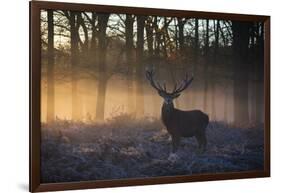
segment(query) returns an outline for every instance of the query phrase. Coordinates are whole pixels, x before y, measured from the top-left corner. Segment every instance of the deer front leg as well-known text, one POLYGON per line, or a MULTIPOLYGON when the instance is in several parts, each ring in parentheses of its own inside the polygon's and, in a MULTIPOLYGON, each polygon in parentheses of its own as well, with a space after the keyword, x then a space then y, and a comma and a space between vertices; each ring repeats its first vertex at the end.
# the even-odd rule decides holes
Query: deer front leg
POLYGON ((172 153, 176 153, 177 150, 180 143, 180 137, 176 136, 172 136, 172 153))
POLYGON ((180 142, 180 138, 176 136, 172 136, 172 153, 169 154, 168 160, 174 163, 175 162, 179 159, 179 158, 176 153, 177 150, 180 142))

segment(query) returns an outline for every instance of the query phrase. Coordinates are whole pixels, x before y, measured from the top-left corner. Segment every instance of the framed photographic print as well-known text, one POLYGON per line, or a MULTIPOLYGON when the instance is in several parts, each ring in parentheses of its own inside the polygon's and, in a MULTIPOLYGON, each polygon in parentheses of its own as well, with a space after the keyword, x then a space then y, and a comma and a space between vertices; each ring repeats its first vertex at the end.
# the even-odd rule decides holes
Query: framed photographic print
POLYGON ((246 178, 270 177, 270 16, 217 13, 158 9, 32 1, 30 5, 30 192, 140 185, 246 178))

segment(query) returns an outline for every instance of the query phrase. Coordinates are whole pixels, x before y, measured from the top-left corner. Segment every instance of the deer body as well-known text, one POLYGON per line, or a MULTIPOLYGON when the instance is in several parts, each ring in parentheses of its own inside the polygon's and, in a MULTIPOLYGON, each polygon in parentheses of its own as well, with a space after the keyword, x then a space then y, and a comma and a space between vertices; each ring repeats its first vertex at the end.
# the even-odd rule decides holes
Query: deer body
POLYGON ((180 142, 180 138, 183 137, 196 137, 197 140, 199 145, 199 148, 203 151, 205 150, 207 141, 206 138, 205 130, 209 122, 209 118, 206 114, 199 110, 184 111, 174 108, 174 104, 169 104, 163 103, 162 108, 161 117, 162 121, 166 128, 168 132, 172 137, 173 147, 173 152, 176 152, 178 148, 180 142))
POLYGON ((205 151, 207 142, 206 135, 206 128, 209 122, 209 118, 208 115, 199 110, 184 111, 174 107, 173 100, 178 97, 179 97, 181 92, 187 88, 193 80, 193 76, 191 79, 188 79, 187 75, 180 85, 175 84, 174 88, 172 92, 166 92, 166 85, 161 86, 159 83, 154 81, 154 71, 146 71, 146 77, 150 82, 151 86, 157 90, 159 95, 165 100, 162 106, 161 118, 168 132, 172 136, 173 154, 177 151, 180 141, 181 137, 196 137, 199 147, 199 151, 205 151))

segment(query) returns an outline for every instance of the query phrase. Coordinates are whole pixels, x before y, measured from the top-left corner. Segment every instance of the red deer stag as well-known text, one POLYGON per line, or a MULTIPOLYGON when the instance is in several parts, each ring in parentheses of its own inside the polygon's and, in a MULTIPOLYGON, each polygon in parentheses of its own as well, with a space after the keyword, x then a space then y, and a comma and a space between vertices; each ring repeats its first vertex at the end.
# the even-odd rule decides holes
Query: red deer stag
POLYGON ((205 131, 207 126, 209 122, 209 118, 208 115, 199 110, 184 111, 174 107, 173 100, 178 97, 179 97, 181 92, 185 90, 191 83, 193 80, 192 76, 189 80, 187 74, 183 81, 179 85, 175 84, 172 92, 168 92, 166 89, 166 85, 160 86, 159 82, 155 82, 154 78, 155 72, 152 70, 146 70, 146 77, 150 83, 152 87, 156 89, 158 93, 164 100, 162 107, 161 118, 168 132, 172 138, 172 151, 174 154, 177 150, 180 143, 180 137, 195 137, 197 140, 200 152, 204 152, 206 149, 207 140, 205 131))

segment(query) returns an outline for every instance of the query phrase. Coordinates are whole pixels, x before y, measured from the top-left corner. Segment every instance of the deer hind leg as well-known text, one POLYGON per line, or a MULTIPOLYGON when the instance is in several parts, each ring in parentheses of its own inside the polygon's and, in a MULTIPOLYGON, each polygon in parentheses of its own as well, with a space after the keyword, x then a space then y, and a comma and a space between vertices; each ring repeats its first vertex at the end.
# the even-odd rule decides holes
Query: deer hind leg
POLYGON ((180 137, 176 136, 172 136, 172 152, 175 153, 178 149, 180 142, 180 137))
POLYGON ((206 134, 204 134, 206 133, 202 134, 202 147, 201 148, 202 152, 205 152, 206 151, 207 141, 206 134))
POLYGON ((207 141, 205 133, 200 134, 195 136, 197 140, 198 144, 198 151, 201 153, 205 152, 206 150, 207 141))

